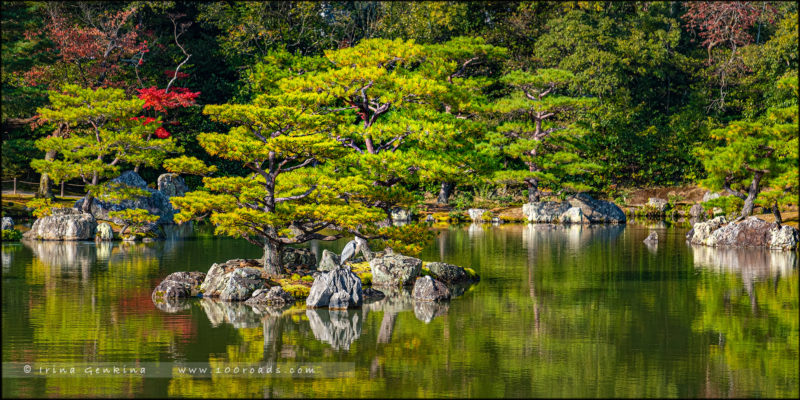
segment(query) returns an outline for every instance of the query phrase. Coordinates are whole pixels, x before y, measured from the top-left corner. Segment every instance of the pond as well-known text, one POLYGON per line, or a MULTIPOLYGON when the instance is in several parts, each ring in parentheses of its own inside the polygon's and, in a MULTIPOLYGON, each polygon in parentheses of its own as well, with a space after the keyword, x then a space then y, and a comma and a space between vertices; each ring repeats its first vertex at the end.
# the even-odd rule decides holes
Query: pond
MULTIPOLYGON (((754 250, 722 250, 690 246, 685 241, 686 228, 631 225, 623 226, 475 225, 438 228, 438 237, 424 249, 421 259, 473 267, 482 280, 445 304, 415 303, 404 292, 350 311, 305 310, 300 306, 279 312, 260 312, 244 305, 197 299, 162 311, 150 299, 151 290, 170 272, 192 270, 207 271, 212 263, 234 258, 258 258, 261 250, 243 241, 202 235, 186 239, 143 244, 30 242, 2 244, 2 344, 4 397, 509 397, 798 397, 798 262, 796 253, 754 250), (214 374, 203 376, 181 374, 174 365, 199 365, 222 369, 250 365, 318 365, 336 372, 331 375, 301 376, 214 374), (19 375, 19 365, 69 365, 160 365, 162 375, 19 375), (662 238, 656 246, 641 243, 652 229, 662 238)), ((340 250, 346 241, 310 244, 314 251, 340 250)))

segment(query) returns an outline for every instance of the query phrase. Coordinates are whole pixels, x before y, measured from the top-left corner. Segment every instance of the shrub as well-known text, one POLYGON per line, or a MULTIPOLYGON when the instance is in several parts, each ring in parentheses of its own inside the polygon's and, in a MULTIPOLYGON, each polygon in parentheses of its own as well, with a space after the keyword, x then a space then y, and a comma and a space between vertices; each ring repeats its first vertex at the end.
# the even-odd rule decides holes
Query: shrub
POLYGON ((22 238, 22 234, 19 230, 15 229, 5 229, 3 230, 2 231, 2 240, 5 241, 18 241, 22 238))
POLYGON ((56 208, 68 208, 60 204, 55 203, 49 198, 37 198, 39 199, 34 199, 26 203, 27 207, 34 209, 33 216, 37 218, 42 218, 51 215, 51 211, 56 208))

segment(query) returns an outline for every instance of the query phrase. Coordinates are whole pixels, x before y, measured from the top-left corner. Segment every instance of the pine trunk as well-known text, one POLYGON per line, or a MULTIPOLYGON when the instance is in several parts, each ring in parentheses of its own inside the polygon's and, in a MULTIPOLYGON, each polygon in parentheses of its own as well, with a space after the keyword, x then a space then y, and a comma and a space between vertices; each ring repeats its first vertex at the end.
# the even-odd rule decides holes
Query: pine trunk
POLYGON ((527 181, 528 189, 528 198, 530 203, 539 202, 540 200, 540 196, 538 188, 538 181, 534 179, 527 181))
MULTIPOLYGON (((40 179, 39 187, 35 197, 40 198, 54 198, 52 191, 52 181, 47 173, 42 173, 40 179)), ((54 150, 46 151, 45 158, 46 161, 51 161, 55 159, 56 153, 54 150)))
POLYGON ((741 213, 741 218, 746 218, 752 215, 755 200, 760 191, 760 180, 762 179, 763 173, 757 171, 754 176, 748 189, 748 194, 745 199, 743 207, 741 213))
POLYGON ((281 275, 282 270, 281 265, 281 246, 279 243, 269 239, 265 239, 264 252, 264 268, 267 274, 273 276, 281 275))

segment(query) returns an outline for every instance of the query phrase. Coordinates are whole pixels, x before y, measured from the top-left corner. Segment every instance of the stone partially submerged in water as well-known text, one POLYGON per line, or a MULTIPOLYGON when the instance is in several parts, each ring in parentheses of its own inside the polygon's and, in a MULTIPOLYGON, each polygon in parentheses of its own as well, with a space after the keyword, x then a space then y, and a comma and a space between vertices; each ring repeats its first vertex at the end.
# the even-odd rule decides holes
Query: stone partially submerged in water
POLYGON ((200 286, 206 277, 207 274, 197 271, 191 272, 176 272, 169 275, 161 282, 155 288, 151 296, 154 302, 158 303, 160 301, 172 300, 197 296, 200 292, 200 286))
POLYGON ((687 236, 691 243, 713 247, 763 247, 776 250, 793 250, 797 249, 800 236, 797 229, 787 225, 780 226, 760 219, 756 217, 749 217, 741 221, 728 223, 724 217, 718 217, 709 221, 696 223, 693 228, 687 236))
POLYGON ((428 301, 441 301, 450 299, 451 295, 450 291, 446 285, 440 281, 434 279, 429 276, 425 276, 416 280, 413 290, 412 296, 415 300, 428 301))
POLYGON ((97 224, 96 220, 92 215, 73 208, 53 208, 50 215, 37 219, 33 224, 30 230, 23 235, 26 239, 53 240, 62 240, 66 241, 75 240, 94 240, 97 224))
POLYGON ((305 304, 310 308, 325 307, 329 306, 332 299, 336 295, 334 306, 338 308, 344 308, 344 300, 347 300, 347 307, 357 307, 361 306, 363 299, 363 294, 361 280, 355 273, 346 268, 337 268, 330 272, 322 273, 314 280, 305 304))
POLYGON ((446 283, 463 283, 480 280, 473 271, 451 264, 440 262, 431 262, 426 264, 426 266, 436 277, 438 279, 446 283))

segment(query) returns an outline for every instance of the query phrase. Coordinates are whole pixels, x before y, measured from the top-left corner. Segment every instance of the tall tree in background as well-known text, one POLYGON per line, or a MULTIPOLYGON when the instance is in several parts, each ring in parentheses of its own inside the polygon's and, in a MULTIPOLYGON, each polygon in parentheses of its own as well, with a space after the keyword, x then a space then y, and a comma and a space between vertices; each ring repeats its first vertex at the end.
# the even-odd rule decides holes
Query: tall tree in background
POLYGON ((542 186, 557 191, 565 190, 575 192, 591 189, 587 175, 600 167, 586 159, 580 141, 585 131, 577 122, 582 112, 595 103, 594 99, 582 97, 572 97, 559 93, 575 77, 568 71, 553 69, 541 69, 535 72, 514 71, 502 77, 501 81, 514 89, 511 95, 497 101, 487 107, 490 112, 498 116, 500 123, 490 140, 500 153, 521 161, 527 166, 527 170, 496 171, 494 178, 497 182, 526 183, 528 190, 529 202, 539 202, 542 186))

